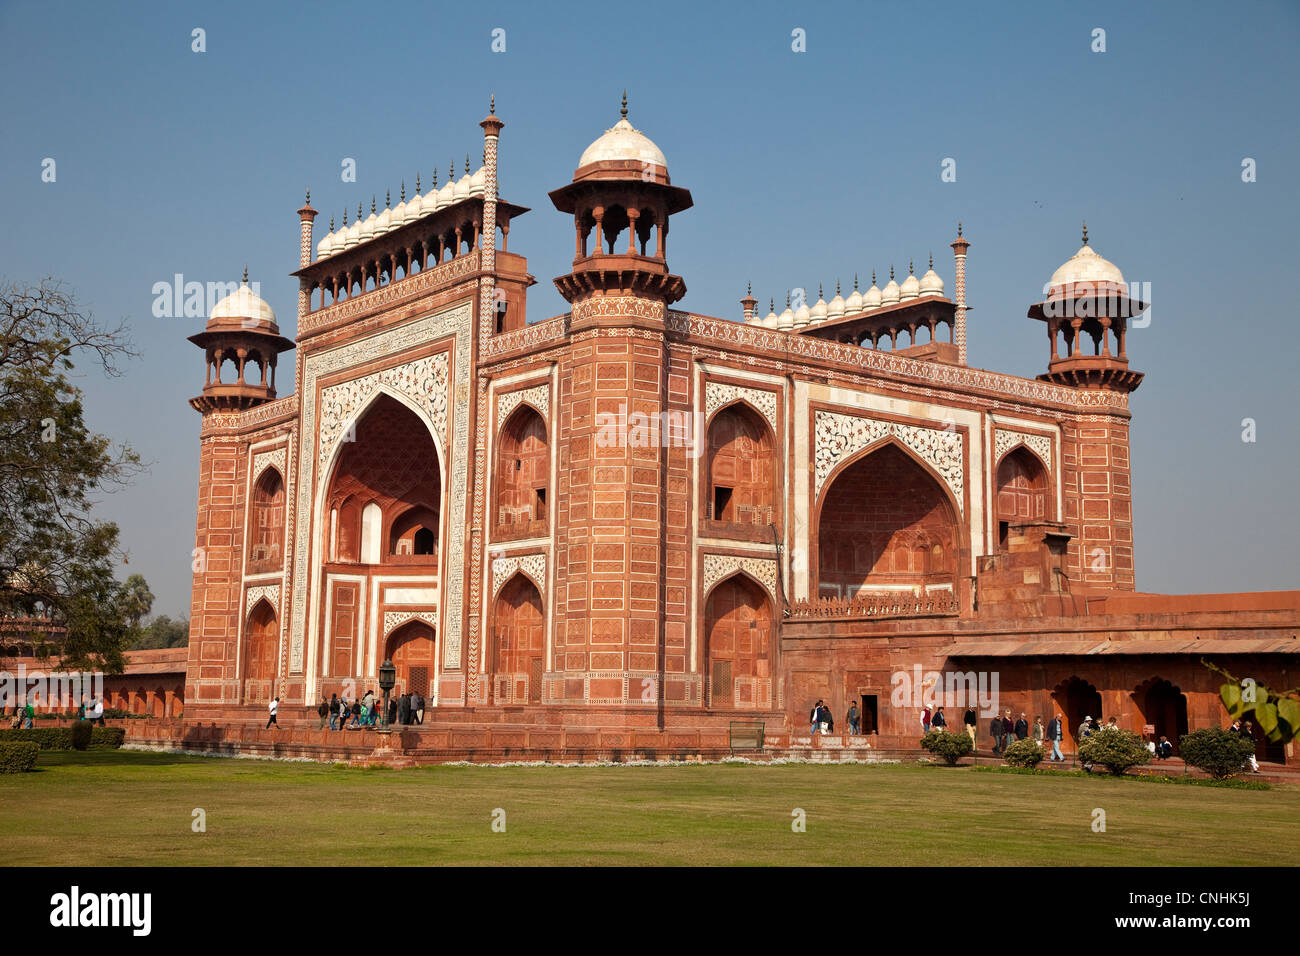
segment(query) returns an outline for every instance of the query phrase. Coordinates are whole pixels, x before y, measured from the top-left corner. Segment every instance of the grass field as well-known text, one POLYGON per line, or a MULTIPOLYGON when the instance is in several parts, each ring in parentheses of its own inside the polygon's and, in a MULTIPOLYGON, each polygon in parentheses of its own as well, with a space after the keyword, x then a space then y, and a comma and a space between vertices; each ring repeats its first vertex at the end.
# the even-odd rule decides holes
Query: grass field
POLYGON ((403 771, 347 769, 328 765, 210 758, 136 752, 42 753, 35 773, 0 776, 0 840, 7 865, 571 864, 1012 865, 1293 865, 1300 856, 1300 788, 1285 785, 1264 791, 1060 775, 1020 775, 923 765, 715 765, 660 767, 435 767, 403 771), (806 833, 792 833, 793 809, 806 811, 806 833), (206 811, 206 833, 191 831, 194 808, 206 811), (1092 832, 1094 807, 1106 811, 1106 832, 1092 832), (494 809, 505 810, 505 833, 492 832, 494 809))

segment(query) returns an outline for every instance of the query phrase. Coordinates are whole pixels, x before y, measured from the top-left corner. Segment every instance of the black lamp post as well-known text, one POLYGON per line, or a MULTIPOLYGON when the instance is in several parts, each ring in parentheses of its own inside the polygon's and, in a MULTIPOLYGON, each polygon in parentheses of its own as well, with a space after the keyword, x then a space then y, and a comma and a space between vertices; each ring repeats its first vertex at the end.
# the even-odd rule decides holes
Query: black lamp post
POLYGON ((386 659, 379 669, 379 682, 383 695, 383 702, 381 710, 379 723, 381 731, 387 732, 389 728, 387 715, 389 695, 395 685, 396 671, 395 667, 390 659, 386 659))

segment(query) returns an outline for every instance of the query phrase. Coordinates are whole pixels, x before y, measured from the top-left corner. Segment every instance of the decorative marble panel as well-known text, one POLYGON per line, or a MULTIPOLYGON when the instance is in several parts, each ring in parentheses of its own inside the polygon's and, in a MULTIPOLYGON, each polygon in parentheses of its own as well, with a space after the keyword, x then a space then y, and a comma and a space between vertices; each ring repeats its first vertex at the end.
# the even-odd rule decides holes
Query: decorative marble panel
POLYGON ((328 461, 345 430, 378 389, 385 387, 408 397, 432 418, 443 448, 447 447, 448 368, 448 353, 440 353, 324 389, 321 396, 322 415, 320 428, 321 438, 317 464, 323 465, 328 461))
POLYGON ((494 559, 492 563, 493 597, 495 597, 504 585, 516 571, 521 571, 537 585, 539 592, 544 595, 546 591, 546 568, 547 560, 545 552, 535 554, 510 556, 494 559))
POLYGON ((764 585, 775 603, 779 606, 780 600, 778 593, 778 565, 776 559, 754 557, 737 555, 705 554, 703 558, 704 590, 706 594, 715 583, 740 570, 747 572, 764 585))
POLYGON ((497 416, 496 423, 498 428, 504 423, 507 418, 521 403, 526 402, 536 408, 547 421, 549 430, 549 385, 541 385, 531 388, 499 394, 497 398, 497 416))
POLYGON ((287 451, 282 447, 268 452, 256 454, 253 459, 252 480, 255 485, 263 469, 273 466, 277 468, 282 480, 287 483, 288 478, 286 464, 287 451))
POLYGON ((998 429, 994 432, 994 461, 996 466, 1006 453, 1016 446, 1022 444, 1039 457, 1047 470, 1051 473, 1053 459, 1051 438, 1045 435, 998 429))
POLYGON ((777 430, 777 396, 776 392, 710 381, 705 383, 705 418, 709 418, 720 408, 738 399, 744 400, 760 411, 775 431, 777 430))
POLYGON ((250 587, 246 593, 245 617, 249 613, 258 601, 264 597, 275 611, 278 619, 280 612, 279 602, 280 601, 280 584, 250 587))
POLYGON ((933 467, 951 490, 960 508, 964 508, 964 436, 960 431, 912 426, 819 410, 815 418, 815 495, 819 494, 828 477, 839 464, 857 452, 887 437, 895 437, 933 467))

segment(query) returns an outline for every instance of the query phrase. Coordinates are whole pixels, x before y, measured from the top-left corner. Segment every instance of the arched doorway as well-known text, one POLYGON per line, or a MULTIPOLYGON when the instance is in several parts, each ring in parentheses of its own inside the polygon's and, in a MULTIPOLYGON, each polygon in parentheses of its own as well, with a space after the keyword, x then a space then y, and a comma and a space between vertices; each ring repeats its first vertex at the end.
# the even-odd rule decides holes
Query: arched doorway
POLYGON ((436 660, 436 641, 434 629, 422 620, 412 620, 395 629, 388 637, 385 647, 385 659, 392 661, 396 670, 396 684, 392 693, 416 692, 427 699, 430 695, 436 660))
POLYGON ((1180 753, 1180 737, 1188 732, 1188 720, 1187 699, 1180 689, 1167 680, 1159 678, 1152 678, 1135 688, 1132 697, 1144 724, 1154 725, 1154 739, 1159 740, 1160 736, 1166 736, 1172 745, 1174 754, 1180 753))
POLYGON ((749 577, 737 574, 721 582, 710 593, 706 609, 706 676, 709 706, 722 709, 770 708, 772 704, 772 605, 766 592, 749 577))
POLYGON ((818 596, 852 598, 861 592, 884 591, 953 590, 955 583, 959 537, 957 514, 945 490, 927 469, 894 442, 885 443, 838 472, 824 496, 818 516, 818 596))
POLYGON ((270 699, 273 682, 277 672, 279 653, 279 629, 277 615, 267 599, 261 599, 256 604, 248 619, 245 635, 244 682, 246 702, 266 701, 270 699))
POLYGON ((493 619, 493 664, 495 696, 498 703, 541 703, 545 653, 545 622, 541 595, 532 581, 518 572, 502 588, 494 604, 493 619))
POLYGON ((1046 470, 1039 458, 1023 446, 1019 446, 1006 455, 999 465, 997 474, 998 547, 1001 551, 1006 549, 1009 525, 1013 524, 1048 520, 1050 513, 1048 497, 1048 483, 1046 470))
POLYGON ((540 414, 530 406, 522 404, 509 417, 502 428, 497 450, 495 522, 499 530, 498 536, 512 534, 545 534, 547 515, 547 491, 550 474, 550 465, 546 425, 540 414))
POLYGON ((1102 702, 1100 693, 1094 685, 1075 675, 1057 685, 1051 696, 1065 717, 1065 725, 1063 735, 1066 748, 1077 752, 1076 730, 1085 717, 1090 717, 1100 720, 1102 716, 1102 702))
POLYGON ((707 514, 713 521, 764 526, 775 523, 776 480, 775 439, 766 422, 744 404, 734 404, 716 413, 708 428, 708 464, 709 484, 707 514))

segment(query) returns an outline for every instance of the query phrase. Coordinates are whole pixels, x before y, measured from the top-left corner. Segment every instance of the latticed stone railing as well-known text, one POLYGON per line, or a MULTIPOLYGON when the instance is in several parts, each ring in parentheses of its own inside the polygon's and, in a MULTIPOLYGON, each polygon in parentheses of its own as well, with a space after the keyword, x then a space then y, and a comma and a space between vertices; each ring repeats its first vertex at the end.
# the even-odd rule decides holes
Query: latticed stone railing
POLYGON ((959 614, 959 604, 954 594, 948 591, 939 591, 921 595, 906 593, 876 593, 848 599, 836 599, 800 600, 791 605, 790 614, 791 619, 880 618, 916 617, 954 615, 959 614))

